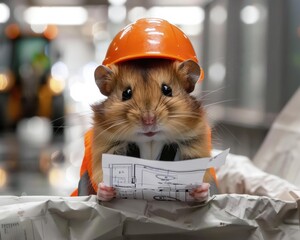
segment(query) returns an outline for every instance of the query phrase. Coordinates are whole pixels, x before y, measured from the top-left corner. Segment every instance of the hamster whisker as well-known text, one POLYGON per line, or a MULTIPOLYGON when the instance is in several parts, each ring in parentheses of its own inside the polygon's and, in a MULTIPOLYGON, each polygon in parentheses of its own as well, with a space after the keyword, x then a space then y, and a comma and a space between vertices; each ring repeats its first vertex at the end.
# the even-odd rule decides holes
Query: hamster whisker
POLYGON ((173 98, 165 98, 167 97, 163 98, 161 96, 161 102, 164 104, 170 104, 170 105, 174 104, 178 102, 178 100, 176 100, 173 98))
POLYGON ((157 104, 154 109, 155 110, 157 110, 158 106, 161 104, 162 100, 162 94, 158 100, 157 104))
POLYGON ((168 117, 171 118, 180 119, 184 118, 195 119, 199 118, 199 117, 187 115, 181 115, 183 114, 179 115, 173 115, 168 117))
POLYGON ((196 98, 199 99, 204 100, 206 97, 214 93, 216 93, 227 88, 226 86, 222 87, 221 87, 217 89, 210 91, 203 91, 201 92, 206 94, 202 95, 201 95, 198 97, 196 98))
POLYGON ((166 100, 166 98, 162 100, 162 104, 165 105, 169 105, 167 106, 171 107, 176 104, 180 104, 180 103, 185 101, 181 99, 170 98, 167 98, 166 100))
MULTIPOLYGON (((104 127, 106 126, 110 126, 112 124, 117 123, 121 121, 125 121, 124 118, 123 118, 120 116, 115 116, 115 117, 107 119, 103 121, 99 122, 97 122, 98 126, 104 127)), ((113 110, 112 112, 114 112, 113 110)))
POLYGON ((186 135, 186 131, 181 131, 178 129, 186 129, 187 127, 186 125, 178 122, 172 127, 172 132, 176 133, 173 135, 177 137, 172 137, 174 138, 169 140, 177 142, 182 142, 183 140, 184 138, 185 140, 186 135), (178 127, 179 126, 181 127, 178 127))
MULTIPOLYGON (((179 122, 177 122, 174 124, 172 124, 173 129, 174 127, 174 132, 175 130, 178 134, 183 135, 183 133, 186 134, 188 133, 184 130, 191 130, 189 126, 185 125, 185 124, 178 121, 179 122)), ((180 136, 180 139, 184 139, 185 138, 180 136)))
MULTIPOLYGON (((88 119, 90 114, 93 114, 89 111, 86 111, 87 114, 69 113, 62 116, 54 119, 50 121, 50 122, 54 128, 58 128, 57 129, 54 134, 56 134, 57 133, 59 129, 67 129, 72 127, 76 125, 76 124, 82 126, 83 122, 83 120, 88 119), (62 123, 60 122, 63 121, 62 123)), ((84 113, 83 111, 82 113, 84 113)))
POLYGON ((211 124, 212 126, 212 128, 211 128, 213 135, 212 133, 213 139, 212 137, 213 142, 218 143, 218 140, 221 144, 222 142, 224 137, 226 136, 233 139, 232 140, 237 144, 240 145, 241 143, 239 139, 237 137, 225 124, 218 122, 217 127, 215 124, 211 124))
POLYGON ((236 99, 229 99, 227 100, 219 101, 217 102, 205 105, 202 107, 206 108, 216 105, 223 103, 230 102, 234 101, 236 99))
POLYGON ((110 143, 120 140, 120 138, 118 136, 126 135, 126 133, 128 130, 129 129, 127 125, 124 125, 120 127, 117 131, 110 135, 110 139, 107 141, 110 143))
MULTIPOLYGON (((113 145, 117 142, 119 141, 119 137, 116 136, 120 136, 123 134, 121 133, 126 133, 127 129, 127 127, 125 126, 122 127, 118 128, 119 129, 115 132, 111 134, 109 134, 109 138, 106 139, 107 146, 108 145, 113 145)), ((101 137, 101 134, 98 134, 95 138, 101 137)), ((119 143, 118 145, 120 145, 119 143)))
POLYGON ((135 107, 139 109, 141 111, 142 111, 141 107, 139 105, 133 97, 133 104, 132 102, 130 108, 135 108, 135 107))
POLYGON ((117 119, 111 120, 113 119, 110 119, 106 120, 98 124, 98 126, 101 126, 103 128, 112 126, 112 124, 119 124, 121 121, 122 123, 125 122, 127 121, 122 119, 117 119))
POLYGON ((104 129, 107 130, 108 130, 117 126, 121 125, 128 122, 126 121, 128 120, 116 120, 108 122, 107 123, 106 125, 101 124, 102 127, 106 127, 109 123, 109 127, 104 129))
POLYGON ((197 111, 193 112, 187 111, 175 111, 174 114, 186 114, 195 116, 199 116, 199 112, 197 111))
POLYGON ((127 121, 125 120, 123 121, 119 121, 114 124, 113 124, 109 127, 105 129, 98 134, 98 136, 102 135, 103 133, 111 129, 112 128, 119 126, 125 123, 127 123, 127 121))
POLYGON ((193 118, 199 118, 199 114, 195 113, 185 112, 176 112, 169 115, 170 118, 178 118, 182 117, 193 118))

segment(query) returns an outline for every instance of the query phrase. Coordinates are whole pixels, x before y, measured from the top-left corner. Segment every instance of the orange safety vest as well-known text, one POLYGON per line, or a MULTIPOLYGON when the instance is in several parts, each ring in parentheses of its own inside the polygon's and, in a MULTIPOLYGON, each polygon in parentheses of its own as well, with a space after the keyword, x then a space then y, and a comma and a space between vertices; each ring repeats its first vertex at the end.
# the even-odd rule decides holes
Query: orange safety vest
MULTIPOLYGON (((84 139, 85 151, 84 156, 80 170, 80 178, 78 186, 78 188, 74 190, 71 196, 81 196, 92 195, 97 193, 97 187, 98 183, 93 182, 92 177, 93 172, 92 171, 92 166, 91 162, 92 158, 92 148, 93 134, 93 130, 91 129, 86 132, 84 139)), ((204 181, 210 183, 210 193, 213 194, 217 194, 218 192, 218 187, 215 169, 213 168, 208 168, 204 176, 204 181)))

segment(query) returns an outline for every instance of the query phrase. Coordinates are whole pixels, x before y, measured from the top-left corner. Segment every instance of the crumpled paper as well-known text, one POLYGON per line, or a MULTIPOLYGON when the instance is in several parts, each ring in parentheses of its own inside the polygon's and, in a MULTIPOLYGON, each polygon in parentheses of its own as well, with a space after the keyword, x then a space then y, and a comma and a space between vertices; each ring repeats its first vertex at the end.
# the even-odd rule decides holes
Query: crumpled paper
POLYGON ((21 197, 11 196, 0 196, 0 239, 38 239, 82 239, 86 240, 93 239, 105 240, 110 239, 172 239, 206 239, 281 240, 300 240, 300 189, 300 176, 299 172, 300 164, 300 148, 299 144, 300 134, 300 113, 297 106, 300 101, 300 89, 296 94, 278 118, 254 160, 255 165, 247 157, 230 154, 225 164, 217 170, 217 175, 221 194, 212 196, 208 201, 202 204, 190 204, 182 202, 154 201, 127 199, 115 199, 110 202, 99 203, 95 196, 79 197, 25 196, 21 197))
POLYGON ((0 229, 1 239, 52 239, 100 239, 171 239, 243 239, 298 240, 300 236, 299 219, 297 204, 294 200, 290 202, 255 196, 231 194, 221 194, 210 198, 207 203, 192 206, 181 202, 168 202, 137 200, 128 200, 118 199, 105 203, 98 203, 95 196, 83 197, 60 197, 40 196, 34 197, 30 196, 18 197, 9 196, 0 198, 0 229))
POLYGON ((219 187, 221 193, 229 193, 245 194, 262 196, 266 196, 272 198, 279 199, 283 201, 294 201, 300 198, 300 188, 297 186, 279 177, 265 172, 261 170, 254 165, 248 157, 231 154, 229 154, 227 158, 224 166, 220 167, 217 171, 217 176, 219 187))
POLYGON ((299 106, 300 100, 300 87, 285 107, 274 122, 264 142, 252 162, 247 157, 230 154, 227 158, 225 165, 221 167, 217 170, 217 175, 219 182, 220 191, 223 193, 233 193, 257 195, 262 196, 266 196, 283 200, 290 201, 300 198, 300 110, 299 106))
POLYGON ((275 120, 267 136, 253 160, 255 165, 262 170, 280 177, 294 184, 300 188, 300 117, 300 87, 275 120))

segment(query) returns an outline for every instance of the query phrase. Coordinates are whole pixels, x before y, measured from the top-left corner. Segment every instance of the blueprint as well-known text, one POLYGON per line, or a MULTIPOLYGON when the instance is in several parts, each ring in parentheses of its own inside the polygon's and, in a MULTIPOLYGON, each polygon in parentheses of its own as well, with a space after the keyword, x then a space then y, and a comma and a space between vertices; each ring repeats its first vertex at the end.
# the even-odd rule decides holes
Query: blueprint
POLYGON ((193 201, 192 197, 190 197, 189 192, 194 187, 202 184, 204 175, 207 168, 213 167, 216 168, 224 164, 230 149, 228 149, 210 158, 202 158, 180 161, 164 161, 148 160, 124 156, 107 154, 103 154, 102 158, 103 180, 105 185, 116 188, 117 194, 117 198, 139 199, 152 200, 158 200, 163 201, 167 200, 184 201, 193 201))

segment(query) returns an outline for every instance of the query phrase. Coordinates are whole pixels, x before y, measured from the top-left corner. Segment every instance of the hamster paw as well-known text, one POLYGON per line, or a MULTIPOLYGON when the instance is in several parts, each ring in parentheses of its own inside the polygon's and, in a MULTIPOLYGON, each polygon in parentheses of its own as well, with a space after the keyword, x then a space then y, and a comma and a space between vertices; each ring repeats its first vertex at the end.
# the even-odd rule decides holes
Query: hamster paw
POLYGON ((115 189, 112 187, 107 186, 102 182, 98 184, 97 195, 97 199, 101 201, 108 201, 112 200, 115 197, 116 193, 115 189))
POLYGON ((207 200, 209 195, 209 190, 210 184, 208 183, 203 183, 196 188, 191 191, 190 194, 195 200, 197 202, 203 202, 207 200))

